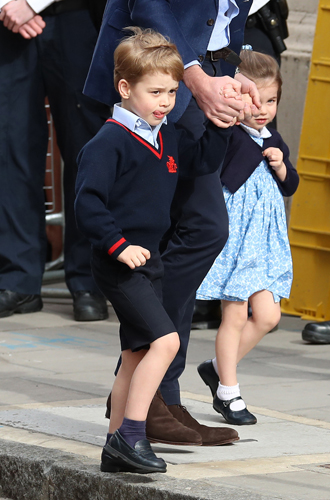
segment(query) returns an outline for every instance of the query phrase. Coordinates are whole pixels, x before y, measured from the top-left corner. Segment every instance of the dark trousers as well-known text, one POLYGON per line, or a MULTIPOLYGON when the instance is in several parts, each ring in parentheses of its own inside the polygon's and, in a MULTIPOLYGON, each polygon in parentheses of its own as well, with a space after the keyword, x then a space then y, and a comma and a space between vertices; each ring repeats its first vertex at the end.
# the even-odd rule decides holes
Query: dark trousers
MULTIPOLYGON (((164 306, 177 329, 180 336, 181 345, 178 354, 167 371, 160 387, 163 396, 167 404, 180 404, 180 389, 178 380, 185 367, 190 330, 196 291, 205 276, 225 244, 228 236, 228 218, 220 181, 220 164, 219 171, 210 175, 199 177, 193 180, 181 180, 178 185, 173 204, 173 218, 177 223, 174 231, 168 242, 167 247, 162 256, 164 267, 163 300, 164 306)), ((196 138, 200 137, 204 130, 205 116, 198 106, 193 98, 179 122, 192 132, 196 138)), ((209 75, 220 76, 220 64, 206 61, 203 68, 209 75)))
POLYGON ((31 40, 27 40, 9 31, 0 24, 0 83, 0 288, 28 294, 39 294, 46 255, 44 178, 46 153, 48 141, 48 129, 45 108, 45 97, 48 96, 56 131, 58 145, 64 162, 65 234, 65 267, 66 281, 70 291, 85 290, 97 291, 90 271, 90 243, 76 229, 73 207, 76 172, 76 157, 83 145, 94 136, 109 114, 108 108, 82 95, 82 90, 97 37, 97 33, 87 10, 79 10, 45 17, 46 27, 42 34, 31 40))

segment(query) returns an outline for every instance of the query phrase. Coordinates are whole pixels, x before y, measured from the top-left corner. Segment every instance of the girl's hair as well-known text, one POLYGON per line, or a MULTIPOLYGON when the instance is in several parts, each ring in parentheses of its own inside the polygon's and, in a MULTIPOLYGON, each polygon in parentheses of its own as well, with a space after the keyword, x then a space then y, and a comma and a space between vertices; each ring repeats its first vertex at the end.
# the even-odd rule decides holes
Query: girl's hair
POLYGON ((277 97, 277 101, 280 101, 282 90, 282 79, 279 66, 276 60, 272 56, 251 50, 243 49, 240 53, 240 57, 242 61, 239 67, 239 72, 257 84, 262 84, 263 80, 268 80, 267 84, 270 83, 276 83, 278 87, 277 97))
POLYGON ((175 81, 180 81, 183 79, 184 69, 183 63, 180 55, 175 45, 162 35, 150 29, 143 29, 136 27, 128 27, 127 30, 133 32, 133 35, 123 39, 117 47, 114 53, 114 84, 117 91, 119 80, 124 79, 133 84, 138 82, 144 75, 159 72, 170 74, 175 81))

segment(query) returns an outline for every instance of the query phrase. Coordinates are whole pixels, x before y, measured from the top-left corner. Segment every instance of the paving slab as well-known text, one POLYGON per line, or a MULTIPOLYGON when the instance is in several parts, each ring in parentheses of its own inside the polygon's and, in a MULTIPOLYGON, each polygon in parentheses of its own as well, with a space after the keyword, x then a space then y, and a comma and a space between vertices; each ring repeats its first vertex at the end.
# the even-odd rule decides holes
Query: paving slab
MULTIPOLYGON (((109 321, 77 323, 72 318, 72 301, 68 299, 46 299, 43 312, 0 319, 0 495, 6 499, 57 500, 153 499, 232 500, 330 500, 330 345, 309 345, 301 340, 301 331, 306 322, 295 317, 283 316, 278 331, 268 334, 252 352, 239 364, 238 373, 242 394, 250 409, 258 418, 257 425, 236 427, 241 440, 231 445, 216 447, 192 447, 153 445, 154 451, 168 462, 168 473, 143 475, 125 473, 105 474, 99 471, 100 456, 108 425, 104 415, 106 398, 111 387, 119 352, 118 323, 111 307, 109 321)), ((182 402, 201 423, 214 426, 227 426, 222 417, 213 411, 211 394, 197 374, 196 367, 202 361, 214 356, 215 330, 193 330, 191 336, 186 370, 181 378, 182 402)))

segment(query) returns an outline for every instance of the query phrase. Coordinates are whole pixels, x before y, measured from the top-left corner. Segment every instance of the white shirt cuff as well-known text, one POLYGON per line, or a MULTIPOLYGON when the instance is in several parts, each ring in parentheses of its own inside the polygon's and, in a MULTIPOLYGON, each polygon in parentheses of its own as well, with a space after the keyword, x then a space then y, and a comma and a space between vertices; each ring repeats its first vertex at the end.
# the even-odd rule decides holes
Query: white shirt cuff
POLYGON ((54 0, 27 0, 27 2, 33 10, 37 13, 39 13, 54 2, 54 0))
POLYGON ((186 64, 185 66, 184 64, 184 69, 186 69, 194 65, 198 65, 201 66, 201 65, 198 60, 193 60, 195 61, 191 61, 191 62, 186 64))

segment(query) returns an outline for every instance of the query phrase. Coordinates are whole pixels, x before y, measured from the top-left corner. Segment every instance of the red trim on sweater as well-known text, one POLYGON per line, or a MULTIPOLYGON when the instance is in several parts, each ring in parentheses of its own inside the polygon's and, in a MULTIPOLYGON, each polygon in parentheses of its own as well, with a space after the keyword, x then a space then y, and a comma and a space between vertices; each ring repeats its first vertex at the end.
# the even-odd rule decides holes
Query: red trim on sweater
POLYGON ((121 126, 126 130, 135 138, 141 143, 145 146, 151 151, 160 159, 162 158, 163 152, 163 141, 161 132, 158 133, 160 144, 160 152, 159 152, 149 143, 137 134, 128 129, 128 128, 119 122, 111 118, 106 121, 107 122, 112 122, 117 124, 121 126))
POLYGON ((125 242, 126 242, 125 238, 121 238, 118 242, 113 245, 108 251, 108 254, 111 255, 115 252, 115 250, 125 242))

